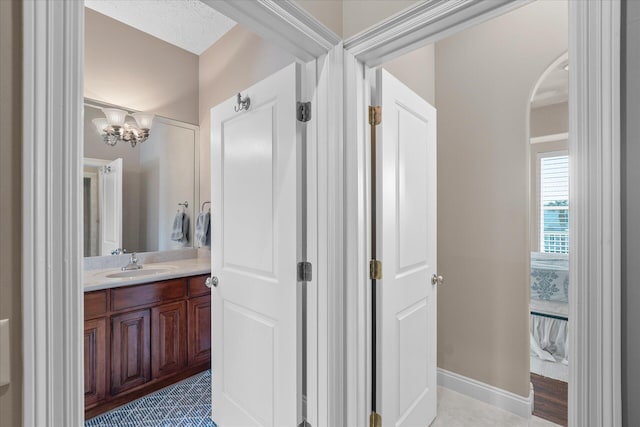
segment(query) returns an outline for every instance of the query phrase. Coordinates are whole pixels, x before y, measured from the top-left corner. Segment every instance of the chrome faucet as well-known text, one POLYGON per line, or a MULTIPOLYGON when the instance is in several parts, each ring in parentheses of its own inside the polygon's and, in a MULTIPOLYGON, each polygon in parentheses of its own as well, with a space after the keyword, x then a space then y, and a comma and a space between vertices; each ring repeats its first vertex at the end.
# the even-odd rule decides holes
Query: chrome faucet
POLYGON ((131 254, 130 262, 125 266, 120 269, 123 271, 138 270, 143 268, 143 266, 139 264, 138 263, 138 259, 135 252, 131 254))

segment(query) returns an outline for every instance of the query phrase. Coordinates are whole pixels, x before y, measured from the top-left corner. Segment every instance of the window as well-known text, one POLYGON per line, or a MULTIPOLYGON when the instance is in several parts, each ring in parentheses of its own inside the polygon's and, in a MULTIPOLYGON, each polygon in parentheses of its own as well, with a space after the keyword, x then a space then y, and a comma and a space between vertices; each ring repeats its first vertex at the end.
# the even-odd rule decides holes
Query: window
POLYGON ((569 183, 568 154, 547 153, 539 157, 539 200, 540 212, 540 252, 551 253, 569 253, 569 183))

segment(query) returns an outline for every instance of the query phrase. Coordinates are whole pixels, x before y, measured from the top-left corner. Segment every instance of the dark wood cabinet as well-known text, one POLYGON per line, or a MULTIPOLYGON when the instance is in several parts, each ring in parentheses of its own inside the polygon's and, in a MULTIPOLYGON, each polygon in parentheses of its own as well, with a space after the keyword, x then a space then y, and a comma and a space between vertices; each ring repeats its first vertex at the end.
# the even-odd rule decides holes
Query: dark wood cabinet
POLYGON ((167 304, 152 308, 152 342, 151 346, 152 350, 152 373, 154 379, 161 378, 176 373, 186 365, 187 355, 187 325, 186 304, 183 300, 179 302, 167 304))
POLYGON ((113 316, 111 322, 112 339, 111 346, 111 394, 117 394, 145 383, 151 379, 150 340, 151 331, 150 318, 150 311, 146 309, 113 316))
POLYGON ((211 300, 210 291, 204 284, 208 274, 191 277, 89 292, 85 293, 85 418, 92 417, 209 368, 211 357, 211 300))
POLYGON ((107 353, 106 342, 106 318, 99 318, 85 321, 84 336, 84 357, 85 361, 84 380, 85 406, 90 407, 94 406, 106 398, 107 373, 106 366, 107 353))
POLYGON ((202 296, 193 298, 188 301, 189 343, 189 366, 192 366, 209 362, 211 357, 211 296, 202 296))

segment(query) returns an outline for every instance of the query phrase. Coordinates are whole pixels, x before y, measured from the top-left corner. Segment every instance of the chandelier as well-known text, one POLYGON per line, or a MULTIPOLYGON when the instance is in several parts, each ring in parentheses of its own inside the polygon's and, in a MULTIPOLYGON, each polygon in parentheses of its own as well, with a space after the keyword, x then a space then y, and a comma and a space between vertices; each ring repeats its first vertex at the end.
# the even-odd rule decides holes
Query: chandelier
POLYGON ((127 111, 115 108, 101 108, 102 112, 105 114, 105 118, 97 118, 92 120, 98 133, 102 136, 105 143, 111 146, 115 146, 120 141, 128 142, 133 149, 138 144, 146 141, 149 136, 152 123, 154 118, 154 114, 141 112, 130 114, 136 121, 125 121, 129 113, 127 111))

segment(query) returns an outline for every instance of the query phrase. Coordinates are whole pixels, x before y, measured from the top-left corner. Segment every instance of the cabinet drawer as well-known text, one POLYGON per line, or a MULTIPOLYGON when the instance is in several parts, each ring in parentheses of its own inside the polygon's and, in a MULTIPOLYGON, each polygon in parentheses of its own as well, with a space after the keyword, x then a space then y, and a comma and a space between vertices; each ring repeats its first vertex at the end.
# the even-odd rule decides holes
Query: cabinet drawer
POLYGON ((96 317, 103 316, 107 311, 107 290, 102 290, 98 291, 90 292, 84 294, 84 313, 85 319, 90 319, 96 317))
POLYGON ((183 278, 172 280, 148 284, 112 289, 111 303, 112 311, 119 311, 131 308, 154 304, 160 302, 169 301, 186 297, 187 289, 187 280, 183 278))
POLYGON ((210 275, 203 275, 201 276, 197 276, 189 278, 189 296, 192 297, 206 295, 210 295, 210 289, 206 287, 205 282, 210 275))

